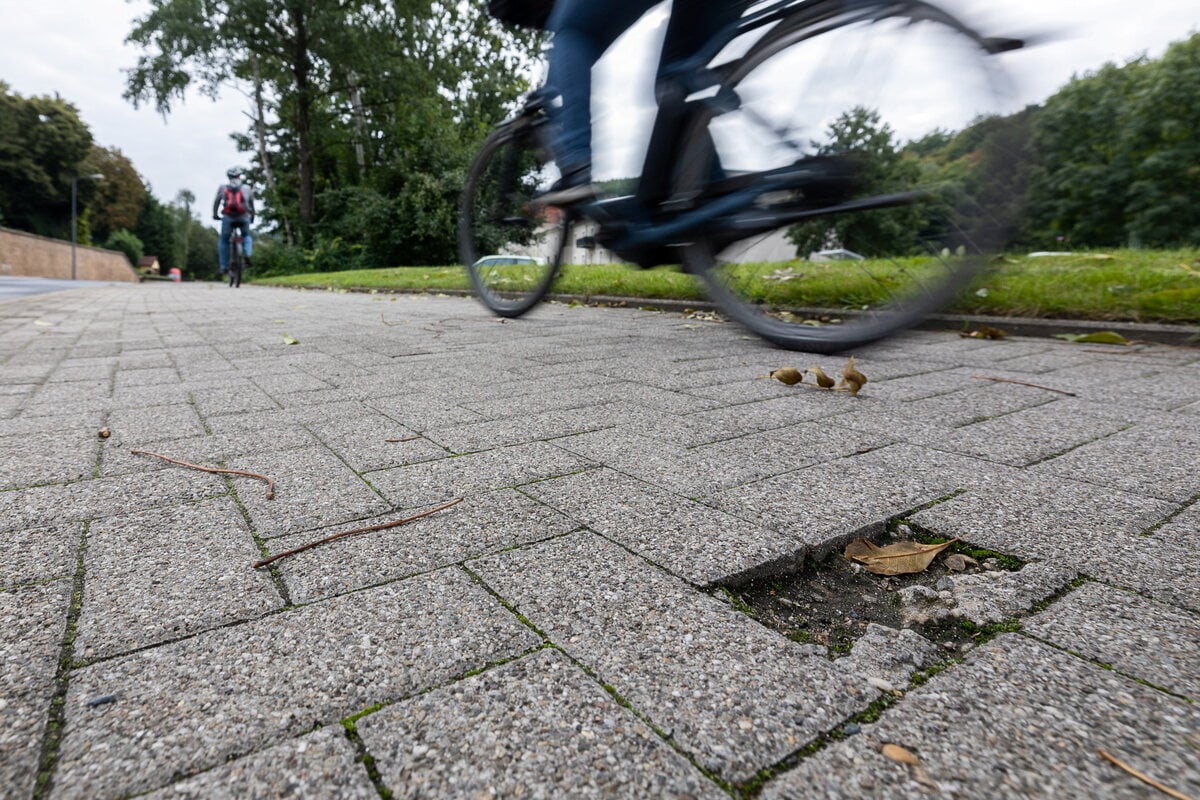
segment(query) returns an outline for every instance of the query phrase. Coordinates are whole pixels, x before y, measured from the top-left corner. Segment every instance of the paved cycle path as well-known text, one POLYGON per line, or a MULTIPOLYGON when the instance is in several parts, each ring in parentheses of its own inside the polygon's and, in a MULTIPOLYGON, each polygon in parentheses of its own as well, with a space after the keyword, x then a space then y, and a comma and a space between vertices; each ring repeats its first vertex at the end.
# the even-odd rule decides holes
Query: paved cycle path
POLYGON ((1098 748, 1182 793, 1200 797, 1200 350, 1159 346, 1120 348, 1030 339, 983 341, 939 333, 912 334, 855 353, 869 382, 857 397, 759 379, 777 366, 841 368, 842 359, 774 350, 734 325, 643 311, 546 306, 522 321, 499 321, 469 299, 303 292, 246 286, 105 286, 13 300, 0 313, 0 797, 447 797, 954 797, 1137 798, 1157 792, 1097 754, 1098 748), (993 552, 980 568, 894 593, 905 615, 973 630, 977 646, 873 625, 848 651, 790 639, 766 626, 722 589, 758 578, 801 582, 830 567, 847 541, 900 523, 993 552), (463 502, 401 527, 344 538, 254 570, 250 562, 332 533, 394 521, 459 498, 463 502), (271 476, 274 500, 259 479, 199 472, 131 452, 137 449, 271 476), (917 767, 884 756, 887 742, 917 755, 917 767))

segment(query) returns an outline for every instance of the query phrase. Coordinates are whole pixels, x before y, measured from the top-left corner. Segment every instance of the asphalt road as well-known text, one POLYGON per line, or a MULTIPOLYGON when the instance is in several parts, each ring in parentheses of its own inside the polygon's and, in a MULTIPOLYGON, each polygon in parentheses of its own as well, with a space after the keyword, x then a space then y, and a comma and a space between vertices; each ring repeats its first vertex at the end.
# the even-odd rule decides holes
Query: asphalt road
POLYGON ((30 277, 16 277, 6 276, 0 278, 0 302, 2 302, 20 297, 91 286, 105 285, 106 282, 53 279, 30 277))

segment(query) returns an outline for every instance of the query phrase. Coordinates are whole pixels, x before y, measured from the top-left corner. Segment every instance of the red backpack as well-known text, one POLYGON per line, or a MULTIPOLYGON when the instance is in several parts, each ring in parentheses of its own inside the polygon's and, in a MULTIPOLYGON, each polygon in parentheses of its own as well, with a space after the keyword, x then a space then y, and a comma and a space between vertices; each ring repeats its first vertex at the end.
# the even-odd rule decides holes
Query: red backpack
POLYGON ((229 186, 224 186, 224 214, 232 216, 243 216, 247 214, 247 208, 241 187, 235 189, 229 186))

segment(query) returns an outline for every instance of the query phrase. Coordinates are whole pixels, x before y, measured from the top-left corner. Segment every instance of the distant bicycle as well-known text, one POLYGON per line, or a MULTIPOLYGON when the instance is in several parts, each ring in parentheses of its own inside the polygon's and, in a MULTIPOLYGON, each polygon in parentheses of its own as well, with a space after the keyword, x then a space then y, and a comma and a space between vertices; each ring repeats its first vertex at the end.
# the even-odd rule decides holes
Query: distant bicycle
POLYGON ((609 182, 602 198, 564 209, 537 202, 559 174, 550 157, 546 93, 535 90, 518 113, 489 135, 472 164, 460 201, 459 252, 479 299, 496 314, 516 318, 546 297, 568 246, 602 246, 641 268, 677 262, 702 281, 711 297, 728 315, 765 339, 787 348, 829 353, 865 344, 912 325, 945 304, 974 277, 1009 231, 1008 194, 982 176, 1004 175, 1003 157, 949 186, 934 179, 920 160, 902 155, 880 137, 885 125, 920 145, 947 142, 950 133, 996 108, 1007 82, 993 55, 1023 47, 1021 40, 985 37, 948 12, 920 0, 779 0, 747 4, 747 14, 714 37, 694 58, 669 66, 658 89, 660 117, 671 120, 673 134, 651 141, 637 180, 609 182), (865 259, 770 270, 746 262, 761 241, 817 241, 812 251, 836 247, 852 232, 852 248, 865 259), (833 281, 839 298, 837 313, 806 307, 804 286, 833 281), (515 250, 546 255, 544 265, 497 264, 481 256, 515 250), (583 218, 597 224, 590 241, 573 241, 573 226, 583 218), (770 300, 782 282, 797 289, 786 304, 770 300), (887 182, 879 175, 883 161, 891 165, 887 182), (819 324, 834 315, 838 324, 819 324))
POLYGON ((236 229, 231 233, 230 246, 230 258, 228 268, 229 286, 233 288, 240 288, 241 281, 245 266, 244 243, 243 234, 240 229, 236 229))

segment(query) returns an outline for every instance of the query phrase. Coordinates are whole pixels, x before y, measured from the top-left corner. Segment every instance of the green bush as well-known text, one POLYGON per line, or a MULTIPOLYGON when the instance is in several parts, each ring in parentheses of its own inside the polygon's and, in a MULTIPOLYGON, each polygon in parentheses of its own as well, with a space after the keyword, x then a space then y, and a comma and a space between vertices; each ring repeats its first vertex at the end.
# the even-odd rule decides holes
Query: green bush
POLYGON ((144 246, 142 240, 133 233, 125 229, 113 232, 102 246, 106 249, 119 251, 125 254, 132 266, 136 267, 138 261, 144 254, 144 246))

